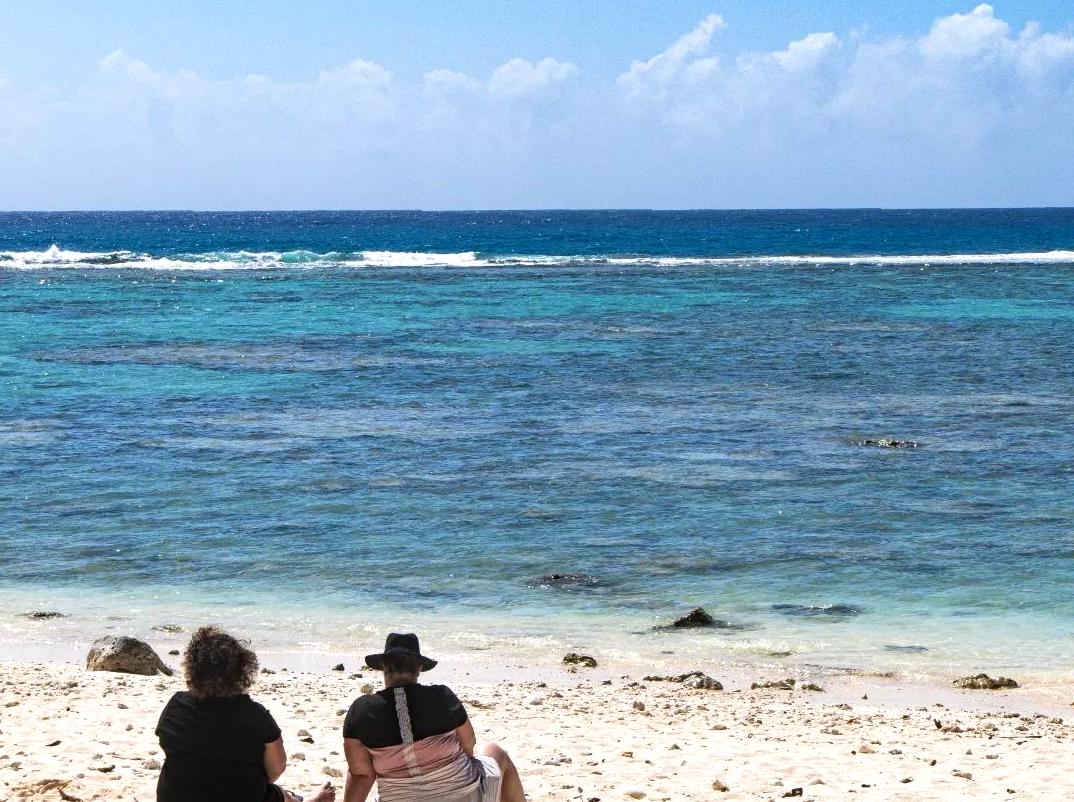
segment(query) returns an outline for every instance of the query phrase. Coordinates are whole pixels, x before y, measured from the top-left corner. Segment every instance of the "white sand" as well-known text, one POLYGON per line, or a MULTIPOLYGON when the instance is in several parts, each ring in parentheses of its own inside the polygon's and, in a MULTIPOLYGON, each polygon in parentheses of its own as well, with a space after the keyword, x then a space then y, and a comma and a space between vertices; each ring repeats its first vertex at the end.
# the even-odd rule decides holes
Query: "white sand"
MULTIPOLYGON (((829 677, 825 692, 749 690, 744 677, 732 680, 725 691, 690 690, 675 684, 640 681, 640 675, 610 679, 604 668, 574 672, 549 665, 544 681, 483 677, 479 681, 448 669, 426 678, 451 684, 467 704, 480 739, 496 739, 515 756, 531 800, 773 800, 785 797, 820 800, 1061 800, 1074 793, 1074 726, 1054 718, 1055 710, 1023 692, 958 692, 943 688, 903 689, 891 682, 829 677)), ((72 663, 0 663, 0 800, 151 800, 162 755, 153 733, 158 713, 172 693, 183 686, 182 679, 91 673, 72 663)), ((291 761, 280 784, 306 794, 328 778, 339 784, 346 769, 341 746, 342 713, 363 684, 379 680, 368 672, 361 678, 328 671, 263 675, 251 694, 270 709, 282 727, 291 761), (298 731, 307 730, 314 743, 300 742, 298 731)))

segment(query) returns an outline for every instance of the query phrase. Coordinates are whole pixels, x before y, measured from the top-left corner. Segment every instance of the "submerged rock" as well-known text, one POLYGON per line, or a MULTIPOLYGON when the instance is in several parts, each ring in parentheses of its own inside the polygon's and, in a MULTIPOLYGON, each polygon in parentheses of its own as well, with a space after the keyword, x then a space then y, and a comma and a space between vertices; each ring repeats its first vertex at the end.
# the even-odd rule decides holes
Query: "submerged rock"
POLYGON ((174 634, 183 632, 184 628, 180 625, 172 624, 160 624, 162 625, 157 625, 152 628, 155 631, 174 634))
POLYGON ((786 690, 793 690, 796 684, 796 680, 792 678, 775 681, 769 681, 751 684, 751 690, 763 689, 786 690))
POLYGON ((580 665, 589 668, 597 668, 597 662, 593 657, 576 653, 569 653, 563 657, 563 664, 580 665))
POLYGON ((917 441, 882 438, 872 439, 869 438, 856 441, 856 444, 860 446, 893 449, 918 448, 917 441))
POLYGON ((20 614, 21 617, 36 620, 46 620, 66 617, 66 614, 56 611, 32 611, 20 614))
POLYGON ((592 575, 584 573, 549 573, 528 582, 531 587, 546 587, 570 590, 570 589, 594 587, 601 584, 599 579, 592 575))
POLYGON ((87 655, 86 666, 89 671, 105 671, 152 676, 159 672, 169 676, 175 672, 168 667, 148 644, 135 638, 123 636, 105 636, 94 642, 87 655))
POLYGON ((682 628, 688 628, 713 626, 716 622, 703 608, 697 607, 674 621, 671 626, 682 628))
POLYGON ((854 606, 844 604, 820 605, 774 604, 771 609, 783 615, 802 617, 827 617, 842 618, 860 615, 864 610, 854 606))
POLYGON ((703 608, 698 607, 679 617, 668 624, 657 625, 653 627, 653 631, 665 631, 692 628, 712 628, 734 630, 748 629, 748 626, 714 618, 703 608))
POLYGON ((891 652, 911 654, 915 654, 924 653, 928 651, 927 647, 919 645, 885 645, 884 649, 891 652))
POLYGON ((954 680, 953 683, 956 687, 967 689, 995 690, 1002 689, 1015 688, 1019 687, 1017 682, 1011 678, 1003 677, 993 678, 986 674, 981 673, 976 675, 964 677, 954 680))

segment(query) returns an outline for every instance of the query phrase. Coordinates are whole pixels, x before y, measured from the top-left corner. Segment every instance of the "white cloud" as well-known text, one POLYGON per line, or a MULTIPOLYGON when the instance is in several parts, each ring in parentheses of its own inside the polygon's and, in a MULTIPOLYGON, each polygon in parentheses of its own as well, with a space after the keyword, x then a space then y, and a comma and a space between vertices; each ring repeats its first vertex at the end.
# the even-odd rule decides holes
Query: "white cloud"
POLYGON ((107 56, 85 80, 67 87, 0 86, 0 208, 99 206, 535 206, 608 205, 687 206, 1074 203, 1074 162, 1066 152, 1074 135, 1074 36, 1031 25, 1016 33, 988 5, 941 18, 914 37, 875 37, 864 31, 811 33, 766 52, 718 52, 723 19, 712 14, 661 52, 626 66, 616 82, 588 80, 569 61, 512 59, 481 76, 440 68, 412 78, 361 58, 302 81, 255 74, 222 79, 158 67, 119 50, 107 56))
POLYGON ((811 34, 800 40, 790 42, 786 50, 774 53, 773 57, 778 64, 786 69, 793 71, 805 70, 815 66, 840 47, 838 37, 832 32, 811 34))
POLYGON ((1026 73, 1038 77, 1057 69, 1069 68, 1074 62, 1074 37, 1051 34, 1041 34, 1038 25, 1029 25, 1019 38, 1017 49, 1019 67, 1026 73))
POLYGON ((920 49, 926 56, 958 58, 972 58, 987 52, 1001 50, 1010 45, 1008 23, 995 17, 993 7, 987 4, 980 4, 968 14, 955 14, 942 18, 935 23, 927 36, 920 41, 920 49))
POLYGON ((105 57, 99 65, 99 73, 108 76, 116 76, 146 83, 153 82, 157 77, 156 73, 144 62, 128 55, 121 49, 117 49, 105 57))
POLYGON ((684 71, 691 71, 695 74, 711 72, 716 65, 713 59, 701 59, 709 50, 715 34, 726 27, 724 19, 716 14, 710 14, 696 28, 681 37, 664 51, 645 61, 634 61, 628 71, 619 76, 618 83, 632 93, 641 93, 673 80, 684 71))
POLYGON ((319 77, 319 83, 326 85, 344 85, 353 87, 372 88, 384 88, 391 84, 392 80, 391 72, 378 64, 360 59, 356 59, 345 66, 335 69, 322 72, 319 77))
POLYGON ((512 98, 533 97, 564 81, 574 74, 577 68, 573 64, 546 57, 535 64, 520 58, 510 60, 495 69, 488 83, 488 93, 495 98, 512 98))
MULTIPOLYGON (((842 41, 834 32, 812 33, 775 52, 723 55, 713 51, 713 35, 722 25, 709 18, 662 53, 634 64, 618 78, 623 104, 644 113, 633 118, 635 127, 646 126, 654 159, 672 152, 726 194, 738 195, 740 184, 749 183, 757 196, 787 198, 786 203, 822 204, 841 197, 864 203, 924 203, 926 198, 946 198, 940 203, 1011 203, 1014 190, 985 199, 982 188, 1018 187, 1031 196, 1035 179, 1057 191, 1059 174, 1074 180, 1074 161, 1062 153, 1074 134, 1074 37, 1028 26, 1018 35, 987 5, 944 17, 917 39, 871 37, 855 30, 842 41), (1035 164, 1049 163, 1043 174, 1035 164)), ((1062 191, 1067 203, 1074 201, 1074 189, 1062 191)))
POLYGON ((471 91, 479 89, 481 84, 464 73, 446 69, 435 69, 424 74, 423 79, 427 89, 446 91, 458 90, 471 91))

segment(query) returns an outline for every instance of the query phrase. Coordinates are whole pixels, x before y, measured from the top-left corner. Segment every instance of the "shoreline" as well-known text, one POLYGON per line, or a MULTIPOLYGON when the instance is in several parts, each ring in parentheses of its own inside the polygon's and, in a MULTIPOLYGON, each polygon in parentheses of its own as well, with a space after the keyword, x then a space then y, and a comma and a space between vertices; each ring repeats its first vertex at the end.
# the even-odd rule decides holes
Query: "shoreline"
MULTIPOLYGON (((225 605, 214 599, 199 604, 127 594, 114 599, 95 591, 78 598, 66 593, 9 589, 0 593, 0 649, 17 659, 80 660, 94 639, 109 634, 134 636, 150 643, 162 653, 182 646, 195 627, 212 622, 252 642, 261 655, 271 655, 282 666, 318 668, 318 659, 348 662, 380 644, 388 631, 415 631, 435 650, 475 664, 498 665, 500 653, 518 654, 525 663, 553 663, 566 652, 590 653, 603 664, 614 664, 636 672, 659 667, 667 672, 696 670, 776 673, 888 675, 916 684, 942 686, 959 677, 981 673, 1012 677, 1025 687, 1074 688, 1074 643, 1043 618, 1019 628, 1003 618, 981 618, 960 627, 943 619, 920 620, 868 615, 836 623, 781 617, 764 625, 675 629, 666 625, 669 618, 645 611, 630 618, 557 608, 443 610, 432 616, 388 605, 343 607, 334 604, 306 605, 260 599, 225 605), (59 612, 59 617, 36 620, 27 615, 31 611, 59 612)), ((717 618, 741 619, 724 605, 707 608, 717 618)))
MULTIPOLYGON (((1053 716, 1074 715, 1074 671, 1019 674, 1017 689, 969 690, 954 687, 954 678, 907 676, 894 671, 874 671, 804 663, 767 663, 711 659, 701 660, 665 653, 660 660, 610 658, 597 651, 584 652, 598 661, 595 668, 566 665, 558 654, 540 658, 491 650, 462 652, 435 650, 440 664, 431 682, 493 686, 505 683, 541 683, 562 689, 578 682, 639 682, 650 676, 676 676, 699 671, 721 682, 726 693, 750 692, 752 684, 794 679, 798 686, 812 683, 824 689, 817 697, 833 703, 850 703, 867 696, 872 704, 890 709, 939 703, 949 708, 978 713, 1017 710, 1053 716)), ((343 675, 362 674, 362 684, 379 681, 379 674, 365 667, 362 655, 356 650, 292 651, 261 647, 256 642, 252 644, 264 673, 314 677, 340 675, 333 667, 343 665, 343 675)), ((38 665, 81 668, 92 638, 82 643, 63 646, 43 643, 5 644, 0 666, 38 665)), ((173 633, 165 646, 162 638, 148 640, 165 663, 180 673, 181 656, 168 653, 181 650, 188 633, 173 633)))
MULTIPOLYGON (((428 651, 437 655, 442 664, 441 675, 451 674, 456 681, 492 684, 514 679, 555 684, 581 676, 616 680, 627 676, 637 680, 649 675, 679 675, 699 670, 723 683, 728 690, 748 690, 753 683, 793 678, 801 683, 817 683, 846 702, 861 697, 858 688, 891 706, 939 701, 952 706, 969 705, 971 710, 998 709, 994 701, 1010 693, 1014 702, 1034 712, 1063 715, 1074 697, 1074 668, 1024 668, 1030 664, 1024 651, 998 662, 975 659, 973 654, 956 665, 923 663, 920 655, 891 653, 888 660, 856 661, 844 654, 774 652, 769 654, 728 650, 721 629, 704 628, 631 633, 613 641, 604 633, 582 631, 569 640, 551 632, 540 639, 505 638, 493 627, 488 630, 455 628, 463 619, 441 617, 435 627, 413 614, 400 621, 379 614, 341 633, 338 641, 330 644, 311 642, 286 621, 284 629, 253 626, 249 619, 218 625, 251 642, 264 668, 319 674, 342 662, 349 672, 363 663, 362 655, 378 648, 387 630, 417 631, 428 651), (1014 691, 962 691, 951 685, 957 678, 979 674, 1012 677, 1020 686, 1014 691), (598 661, 598 668, 569 671, 560 660, 569 652, 585 653, 598 661)), ((78 614, 36 621, 16 614, 14 620, 22 619, 22 632, 0 632, 0 649, 5 661, 81 665, 92 642, 103 635, 128 635, 148 642, 167 663, 178 663, 179 657, 167 653, 182 649, 195 626, 189 615, 175 616, 166 627, 163 621, 150 625, 143 611, 132 611, 133 615, 86 618, 78 614)))

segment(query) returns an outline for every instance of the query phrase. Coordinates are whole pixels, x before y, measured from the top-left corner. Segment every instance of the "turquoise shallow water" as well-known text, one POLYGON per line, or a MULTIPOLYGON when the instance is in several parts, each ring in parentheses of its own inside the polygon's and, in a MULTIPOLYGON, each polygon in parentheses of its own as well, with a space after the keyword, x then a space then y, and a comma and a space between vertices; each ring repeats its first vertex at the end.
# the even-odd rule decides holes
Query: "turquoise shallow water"
POLYGON ((470 648, 518 642, 537 653, 564 644, 598 645, 630 656, 669 650, 717 659, 791 650, 799 660, 924 671, 955 666, 1066 669, 1074 657, 1074 538, 1072 512, 1074 349, 1074 212, 1061 209, 981 212, 411 213, 0 215, 0 636, 60 640, 125 617, 144 629, 162 621, 234 620, 278 648, 335 648, 401 620, 470 648), (702 633, 651 633, 649 628, 696 604, 735 626, 702 633), (534 587, 533 579, 552 572, 585 572, 596 583, 570 589, 534 587), (73 614, 58 622, 26 622, 16 613, 41 606, 73 614), (920 447, 888 451, 855 444, 878 436, 911 439, 920 447))

